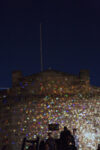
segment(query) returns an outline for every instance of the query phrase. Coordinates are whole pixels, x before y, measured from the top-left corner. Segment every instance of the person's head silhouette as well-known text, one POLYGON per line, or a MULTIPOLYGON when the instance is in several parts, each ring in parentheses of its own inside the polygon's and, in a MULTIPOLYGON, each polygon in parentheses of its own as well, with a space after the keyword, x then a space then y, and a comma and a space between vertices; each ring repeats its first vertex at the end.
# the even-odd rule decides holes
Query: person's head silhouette
POLYGON ((68 130, 66 126, 64 126, 64 131, 67 131, 68 130))

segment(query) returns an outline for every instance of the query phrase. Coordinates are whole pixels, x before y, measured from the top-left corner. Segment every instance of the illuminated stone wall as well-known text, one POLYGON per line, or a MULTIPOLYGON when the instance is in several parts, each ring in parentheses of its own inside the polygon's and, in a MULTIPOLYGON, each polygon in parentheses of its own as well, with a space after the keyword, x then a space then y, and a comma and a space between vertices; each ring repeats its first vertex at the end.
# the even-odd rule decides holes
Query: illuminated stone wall
MULTIPOLYGON (((60 131, 63 130, 63 127, 66 126, 72 131, 73 128, 77 128, 77 133, 79 136, 80 150, 95 150, 97 146, 100 141, 100 109, 99 111, 100 105, 100 95, 99 97, 100 89, 98 88, 94 88, 89 86, 89 80, 83 80, 78 78, 77 76, 59 75, 53 72, 49 73, 47 72, 44 74, 36 76, 36 80, 32 80, 32 77, 28 77, 27 79, 23 79, 23 81, 20 81, 20 86, 11 89, 9 93, 1 96, 0 105, 1 107, 0 112, 0 119, 1 117, 0 124, 1 124, 0 129, 0 133, 1 139, 9 138, 9 144, 11 144, 13 150, 16 150, 21 148, 22 141, 25 136, 28 139, 32 139, 36 138, 36 135, 39 135, 41 139, 47 137, 48 128, 48 124, 52 123, 56 123, 60 125, 59 131, 54 131, 53 134, 55 138, 59 138, 60 131)), ((2 147, 2 141, 0 144, 2 147)))
POLYGON ((100 102, 97 101, 100 100, 100 98, 96 99, 92 99, 76 98, 68 99, 64 97, 62 98, 55 97, 57 98, 48 97, 48 96, 41 100, 39 101, 41 102, 29 101, 28 103, 24 104, 20 104, 12 109, 12 115, 13 113, 12 122, 13 122, 12 135, 13 143, 19 145, 22 143, 22 139, 25 137, 29 138, 27 139, 32 139, 36 137, 38 134, 41 138, 45 138, 47 136, 48 128, 48 124, 53 123, 57 123, 60 125, 60 129, 58 133, 58 131, 54 132, 54 135, 56 138, 59 137, 60 131, 64 128, 62 127, 66 126, 72 131, 73 128, 77 128, 80 141, 80 149, 84 150, 88 149, 95 150, 97 146, 100 141, 100 114, 100 109, 99 111, 100 106, 100 102))

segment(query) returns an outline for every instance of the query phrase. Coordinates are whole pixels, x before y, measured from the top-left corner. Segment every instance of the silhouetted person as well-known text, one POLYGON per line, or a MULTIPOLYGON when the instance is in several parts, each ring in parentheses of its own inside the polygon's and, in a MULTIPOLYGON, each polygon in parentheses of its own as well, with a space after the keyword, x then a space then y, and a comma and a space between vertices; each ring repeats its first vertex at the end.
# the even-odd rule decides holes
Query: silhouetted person
POLYGON ((66 128, 68 127, 64 127, 64 129, 60 134, 60 140, 61 146, 61 150, 66 150, 66 149, 68 145, 68 141, 69 143, 68 138, 71 134, 71 132, 66 128))
POLYGON ((60 139, 55 139, 56 146, 56 150, 60 150, 60 139))
POLYGON ((39 150, 39 140, 40 140, 39 136, 37 136, 36 143, 36 150, 39 150))
POLYGON ((48 139, 46 141, 46 148, 48 148, 48 150, 55 150, 56 149, 55 140, 53 138, 51 133, 48 133, 48 139))
POLYGON ((98 146, 97 150, 100 150, 100 144, 98 144, 98 146))
MULTIPOLYGON (((49 150, 49 147, 48 143, 45 143, 45 150, 49 150)), ((43 148, 43 150, 44 150, 44 149, 43 148)))
POLYGON ((23 140, 23 141, 22 145, 21 150, 25 150, 24 149, 26 142, 26 136, 23 140))
POLYGON ((42 140, 39 145, 39 150, 45 150, 45 142, 42 140))

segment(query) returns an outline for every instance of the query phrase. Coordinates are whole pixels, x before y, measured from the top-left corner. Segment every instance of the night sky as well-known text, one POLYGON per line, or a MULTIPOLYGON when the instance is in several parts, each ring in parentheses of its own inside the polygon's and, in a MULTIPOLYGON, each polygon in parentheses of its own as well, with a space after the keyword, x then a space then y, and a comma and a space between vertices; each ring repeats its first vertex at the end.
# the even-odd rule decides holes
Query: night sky
POLYGON ((100 86, 100 66, 99 68, 100 62, 100 4, 99 0, 72 0, 58 1, 46 0, 48 1, 43 0, 39 1, 31 0, 17 1, 19 0, 7 0, 0 2, 0 88, 7 87, 11 87, 11 77, 12 71, 17 70, 22 70, 23 75, 28 75, 40 72, 40 24, 42 21, 43 37, 43 58, 44 70, 51 68, 51 69, 74 74, 78 74, 81 69, 90 69, 91 85, 100 86))

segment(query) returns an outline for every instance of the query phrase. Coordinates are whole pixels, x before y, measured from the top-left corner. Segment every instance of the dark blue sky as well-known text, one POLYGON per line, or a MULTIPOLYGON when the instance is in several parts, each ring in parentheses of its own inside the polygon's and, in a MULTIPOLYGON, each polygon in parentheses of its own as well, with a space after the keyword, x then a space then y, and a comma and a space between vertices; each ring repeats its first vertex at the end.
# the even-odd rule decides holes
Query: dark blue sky
POLYGON ((99 0, 98 1, 92 0, 76 0, 60 1, 60 3, 57 1, 49 1, 51 0, 43 1, 33 1, 29 0, 25 1, 12 0, 14 1, 7 0, 0 3, 0 71, 0 87, 11 87, 11 74, 13 70, 22 70, 23 74, 27 75, 35 73, 40 72, 40 22, 44 23, 43 24, 43 56, 44 70, 50 67, 53 69, 61 71, 66 72, 77 74, 82 69, 90 69, 91 84, 93 85, 100 86, 100 71, 99 67, 100 61, 100 4, 99 0))

